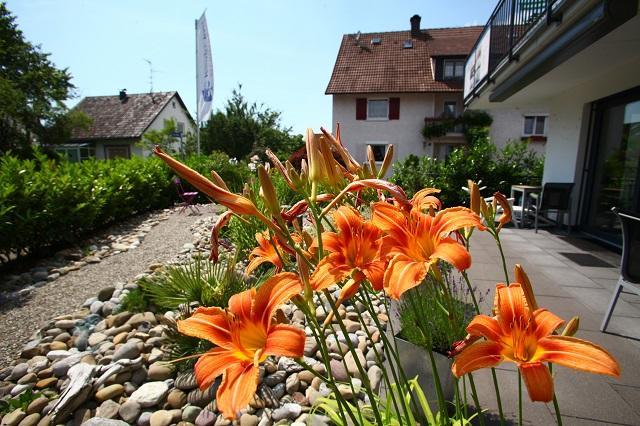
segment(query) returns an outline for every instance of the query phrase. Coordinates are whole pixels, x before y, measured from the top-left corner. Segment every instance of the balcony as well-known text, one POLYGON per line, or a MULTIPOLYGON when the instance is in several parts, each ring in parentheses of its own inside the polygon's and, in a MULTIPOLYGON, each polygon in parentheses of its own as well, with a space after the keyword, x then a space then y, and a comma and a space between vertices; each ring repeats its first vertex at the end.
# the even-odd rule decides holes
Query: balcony
POLYGON ((483 97, 486 87, 492 87, 487 102, 502 102, 590 46, 598 40, 636 15, 638 8, 637 2, 609 0, 499 0, 494 10, 466 61, 465 70, 464 101, 467 106, 476 97, 483 97))

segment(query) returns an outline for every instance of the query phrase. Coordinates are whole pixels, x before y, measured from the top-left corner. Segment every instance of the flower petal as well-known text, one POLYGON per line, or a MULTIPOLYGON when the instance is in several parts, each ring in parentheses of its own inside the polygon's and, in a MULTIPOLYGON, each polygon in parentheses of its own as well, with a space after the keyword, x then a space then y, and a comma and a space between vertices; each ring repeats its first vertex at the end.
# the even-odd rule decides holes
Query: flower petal
POLYGON ((463 207, 454 207, 439 211, 434 218, 431 229, 432 234, 437 237, 441 236, 445 236, 454 231, 467 227, 475 227, 481 230, 487 229, 482 225, 480 217, 467 208, 463 207))
POLYGON ((480 336, 484 337, 488 340, 499 342, 502 336, 502 331, 496 319, 485 315, 481 314, 475 316, 465 330, 472 336, 480 336))
POLYGON ((363 221, 363 219, 359 212, 355 209, 351 207, 346 206, 342 206, 333 212, 333 217, 336 227, 339 231, 339 235, 348 235, 353 234, 353 229, 356 229, 360 227, 363 221))
POLYGON ((197 309, 193 315, 185 320, 181 320, 177 322, 178 331, 183 334, 194 337, 205 339, 219 346, 226 347, 231 344, 231 337, 226 312, 220 308, 216 307, 206 308, 201 308, 197 309))
POLYGON ((471 257, 469 253, 463 245, 449 237, 443 239, 437 244, 431 257, 441 259, 449 263, 459 270, 465 270, 470 268, 471 264, 471 257))
POLYGON ((460 377, 468 373, 478 369, 496 366, 501 362, 502 358, 501 351, 502 345, 496 342, 486 341, 473 344, 465 348, 456 358, 452 366, 452 372, 456 377, 460 377))
POLYGON ((294 296, 302 292, 302 284, 297 274, 289 272, 283 272, 275 275, 266 280, 259 288, 255 297, 253 308, 253 314, 255 319, 262 322, 263 326, 268 329, 273 312, 275 309, 289 300, 294 296))
POLYGON ((268 355, 285 356, 294 358, 301 357, 304 353, 304 348, 306 337, 305 332, 301 329, 297 327, 282 324, 278 324, 271 328, 267 337, 264 354, 268 355))
POLYGON ((194 370, 197 382, 201 390, 207 389, 214 381, 220 375, 233 364, 240 362, 228 349, 217 347, 201 356, 194 366, 194 370))
POLYGON ((246 321, 251 319, 252 308, 252 304, 256 294, 256 288, 252 288, 233 295, 229 300, 229 309, 232 313, 236 315, 242 319, 242 321, 246 321))
POLYGON ((509 333, 514 322, 520 323, 523 319, 525 324, 528 321, 530 314, 526 304, 523 290, 518 283, 513 283, 509 286, 501 285, 496 285, 496 295, 497 317, 502 329, 505 333, 509 333))
POLYGON ((316 292, 327 288, 332 285, 340 282, 351 272, 352 268, 344 264, 344 259, 342 253, 332 253, 320 261, 310 278, 310 282, 312 287, 316 292))
POLYGON ((620 374, 620 368, 618 363, 612 355, 603 348, 591 342, 573 337, 552 335, 538 340, 538 350, 535 357, 537 361, 544 362, 551 362, 571 368, 583 371, 600 374, 610 375, 618 378, 620 374))
POLYGON ((226 371, 220 386, 217 391, 217 407, 227 419, 235 419, 239 410, 248 405, 257 388, 259 368, 249 361, 232 365, 226 371))
POLYGON ((397 255, 390 262, 384 276, 384 288, 392 299, 399 300, 401 295, 408 290, 420 284, 428 272, 428 268, 424 262, 417 262, 406 256, 401 255, 397 255))
POLYGON ((532 363, 524 363, 519 366, 519 370, 526 386, 530 397, 533 402, 539 401, 542 402, 550 402, 553 398, 554 389, 552 377, 547 366, 539 362, 534 362, 532 363))
POLYGON ((375 261, 372 262, 364 268, 362 268, 362 271, 365 275, 367 279, 371 284, 375 291, 381 291, 384 287, 384 276, 387 265, 387 261, 375 261))
POLYGON ((563 324, 564 320, 560 318, 546 309, 541 308, 533 312, 533 317, 535 325, 535 335, 538 340, 549 335, 563 324))

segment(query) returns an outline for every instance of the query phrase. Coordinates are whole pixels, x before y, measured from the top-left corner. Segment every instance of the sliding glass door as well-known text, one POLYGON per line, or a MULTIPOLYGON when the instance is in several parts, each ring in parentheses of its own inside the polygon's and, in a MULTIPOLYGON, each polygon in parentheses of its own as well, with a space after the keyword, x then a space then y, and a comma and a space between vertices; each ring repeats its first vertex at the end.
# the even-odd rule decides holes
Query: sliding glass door
POLYGON ((610 211, 613 206, 636 214, 640 214, 640 88, 635 89, 606 99, 596 105, 593 146, 591 153, 591 181, 589 187, 590 195, 586 217, 585 230, 597 237, 617 244, 621 244, 621 233, 619 219, 610 211))

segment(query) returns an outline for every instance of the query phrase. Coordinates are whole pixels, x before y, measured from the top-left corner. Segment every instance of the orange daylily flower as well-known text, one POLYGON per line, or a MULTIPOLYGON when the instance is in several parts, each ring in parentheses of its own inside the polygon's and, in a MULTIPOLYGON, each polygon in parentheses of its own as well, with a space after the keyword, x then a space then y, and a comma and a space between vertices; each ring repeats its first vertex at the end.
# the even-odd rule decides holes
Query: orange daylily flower
POLYGON ((552 377, 545 362, 550 362, 579 370, 618 377, 620 370, 618 363, 606 350, 593 343, 572 337, 552 334, 564 321, 546 309, 531 310, 527 304, 524 291, 518 282, 508 286, 501 284, 496 285, 496 316, 476 315, 467 328, 467 332, 473 337, 484 337, 486 340, 465 347, 456 358, 452 367, 453 374, 458 377, 481 368, 494 367, 504 360, 516 363, 523 378, 532 401, 550 402, 554 394, 552 377))
POLYGON ((276 269, 276 273, 282 270, 283 266, 282 257, 286 255, 284 250, 277 237, 271 238, 269 232, 263 232, 261 233, 256 233, 255 237, 258 243, 258 247, 254 248, 249 255, 249 259, 250 261, 245 270, 245 275, 248 275, 260 265, 266 262, 273 264, 276 269))
POLYGON ((493 198, 493 211, 496 212, 499 205, 502 210, 502 214, 498 219, 499 224, 497 229, 498 231, 505 225, 512 221, 512 208, 507 199, 505 195, 499 192, 495 192, 493 198))
POLYGON ((376 290, 383 290, 383 279, 386 262, 384 258, 380 258, 379 253, 383 234, 381 230, 369 221, 365 221, 357 210, 350 207, 342 206, 333 213, 334 223, 339 232, 323 232, 322 237, 323 248, 330 253, 320 261, 310 278, 311 285, 315 291, 322 290, 351 276, 352 280, 342 289, 340 301, 350 297, 358 290, 360 283, 366 278, 376 290))
POLYGON ((211 249, 209 258, 212 262, 217 263, 219 259, 219 236, 222 228, 228 224, 232 217, 233 213, 230 209, 220 215, 213 226, 211 235, 210 239, 210 243, 211 249))
POLYGON ((263 283, 257 291, 253 288, 230 297, 228 310, 215 307, 199 307, 190 318, 178 322, 178 331, 187 335, 208 340, 217 346, 200 357, 195 366, 195 375, 200 388, 204 390, 210 386, 218 376, 223 375, 221 384, 217 391, 217 405, 225 417, 232 419, 236 418, 238 411, 249 403, 257 388, 258 382, 259 364, 271 355, 299 358, 304 354, 305 332, 299 328, 274 322, 272 317, 277 307, 303 291, 298 276, 292 273, 282 273, 272 277, 263 283))
POLYGON ((194 170, 165 153, 157 145, 152 152, 161 159, 179 175, 189 182, 199 191, 205 194, 220 204, 239 214, 245 215, 262 216, 252 201, 242 196, 232 193, 227 189, 220 186, 203 176, 194 170))
POLYGON ((436 197, 432 194, 436 194, 440 192, 440 190, 435 188, 425 188, 415 193, 411 200, 412 209, 414 209, 420 212, 430 212, 436 210, 440 210, 442 206, 441 201, 436 197))
POLYGON ((381 253, 392 257, 384 276, 384 287, 391 298, 398 299, 406 291, 420 284, 427 274, 431 266, 439 259, 446 261, 459 270, 467 270, 471 265, 471 257, 465 247, 449 235, 453 232, 467 226, 473 226, 484 229, 478 216, 465 207, 458 207, 441 210, 434 217, 414 210, 409 215, 389 203, 379 202, 373 205, 372 222, 387 234, 382 240, 381 253))

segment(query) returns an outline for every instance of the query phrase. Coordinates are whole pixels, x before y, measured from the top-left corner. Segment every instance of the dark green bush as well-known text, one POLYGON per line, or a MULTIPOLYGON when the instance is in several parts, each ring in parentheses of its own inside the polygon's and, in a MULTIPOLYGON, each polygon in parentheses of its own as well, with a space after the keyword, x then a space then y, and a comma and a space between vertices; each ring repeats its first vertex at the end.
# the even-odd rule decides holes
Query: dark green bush
MULTIPOLYGON (((124 219, 137 213, 170 206, 177 200, 177 193, 172 182, 174 174, 161 160, 154 158, 138 158, 110 160, 90 160, 79 163, 71 163, 64 159, 50 159, 37 151, 33 159, 23 160, 11 155, 4 155, 0 160, 0 259, 7 261, 11 254, 25 254, 66 245, 94 230, 124 219)), ((206 156, 194 156, 185 160, 188 165, 206 176, 213 170, 217 171, 233 191, 240 191, 250 172, 244 163, 230 164, 227 156, 221 152, 206 156)), ((185 190, 190 187, 185 182, 185 190)), ((204 197, 199 201, 206 201, 204 197)))
POLYGON ((467 186, 467 179, 471 179, 486 187, 482 194, 489 196, 498 191, 508 195, 512 184, 540 184, 542 176, 543 159, 529 149, 526 142, 511 142, 500 151, 489 142, 485 131, 481 130, 473 134, 469 144, 453 151, 445 161, 437 160, 427 157, 408 156, 405 160, 394 165, 394 173, 391 180, 404 188, 410 196, 424 187, 433 187, 441 189, 440 199, 448 206, 468 204, 468 195, 462 188, 467 186))

